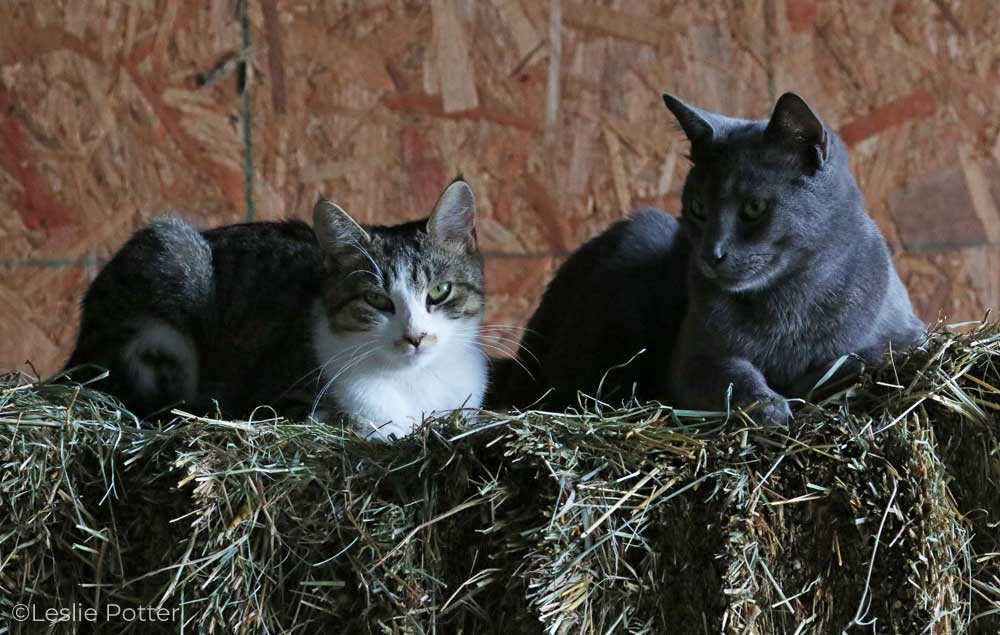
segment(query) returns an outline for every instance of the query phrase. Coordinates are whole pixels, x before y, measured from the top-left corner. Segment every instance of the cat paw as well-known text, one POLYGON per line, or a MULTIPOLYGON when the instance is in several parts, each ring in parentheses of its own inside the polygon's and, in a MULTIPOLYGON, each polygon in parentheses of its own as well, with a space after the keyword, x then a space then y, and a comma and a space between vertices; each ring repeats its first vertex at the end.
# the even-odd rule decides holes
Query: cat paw
POLYGON ((772 426, 788 428, 792 420, 792 414, 788 401, 776 393, 765 395, 761 395, 753 399, 751 403, 756 402, 755 406, 747 413, 756 424, 763 426, 772 426))

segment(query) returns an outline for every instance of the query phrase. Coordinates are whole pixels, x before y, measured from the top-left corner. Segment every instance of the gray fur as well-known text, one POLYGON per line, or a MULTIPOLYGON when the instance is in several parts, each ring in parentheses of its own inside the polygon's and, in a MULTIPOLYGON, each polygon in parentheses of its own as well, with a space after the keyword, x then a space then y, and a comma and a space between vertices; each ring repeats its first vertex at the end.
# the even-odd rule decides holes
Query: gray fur
POLYGON ((642 209, 589 241, 566 261, 549 284, 524 333, 516 362, 500 362, 494 370, 494 385, 486 403, 492 407, 537 405, 559 410, 579 403, 578 393, 618 406, 634 397, 642 400, 657 399, 685 306, 684 271, 688 247, 674 218, 657 209, 642 209))
POLYGON ((681 407, 722 409, 730 384, 734 405, 764 402, 756 418, 771 423, 785 423, 791 413, 785 397, 804 397, 839 357, 851 353, 867 364, 881 363, 889 350, 902 351, 916 344, 925 327, 915 316, 906 290, 896 272, 883 236, 865 210, 863 198, 849 169, 846 148, 797 95, 788 93, 780 98, 769 121, 738 120, 695 109, 668 95, 663 98, 692 142, 692 167, 684 184, 681 222, 693 248, 687 275, 689 304, 670 367, 669 395, 681 407), (759 218, 753 218, 755 209, 767 209, 759 218))
POLYGON ((498 382, 487 404, 525 407, 545 395, 544 406, 557 408, 576 404, 579 391, 615 405, 630 398, 655 399, 687 408, 722 410, 732 384, 732 406, 766 402, 754 412, 758 420, 782 424, 791 415, 785 397, 804 397, 841 356, 857 354, 840 368, 843 375, 884 360, 887 350, 904 351, 918 341, 925 326, 914 316, 908 295, 895 270, 882 234, 866 212, 862 197, 849 170, 845 145, 795 94, 783 95, 769 121, 747 121, 701 110, 667 94, 663 98, 691 142, 692 167, 684 185, 681 225, 661 212, 645 210, 617 224, 582 247, 557 271, 525 333, 516 363, 502 363, 495 373, 498 382), (740 222, 740 207, 749 196, 768 201, 767 213, 754 223, 740 222))
POLYGON ((196 227, 178 217, 170 216, 154 220, 148 228, 162 248, 153 252, 154 266, 159 269, 165 278, 175 280, 182 286, 176 291, 200 305, 204 305, 211 296, 213 275, 211 247, 196 227))

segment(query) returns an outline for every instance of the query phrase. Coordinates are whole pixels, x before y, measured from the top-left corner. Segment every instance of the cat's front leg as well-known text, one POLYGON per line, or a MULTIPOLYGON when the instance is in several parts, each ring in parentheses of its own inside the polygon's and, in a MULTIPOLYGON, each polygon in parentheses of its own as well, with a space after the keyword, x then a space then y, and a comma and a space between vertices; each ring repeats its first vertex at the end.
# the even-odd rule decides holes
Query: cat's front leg
POLYGON ((761 425, 772 425, 787 426, 791 418, 791 411, 785 398, 770 387, 761 371, 748 360, 737 357, 715 357, 703 355, 697 355, 681 360, 673 366, 671 374, 671 393, 678 405, 687 408, 723 411, 727 405, 727 394, 732 387, 730 406, 746 407, 756 403, 760 404, 749 413, 752 419, 761 425))

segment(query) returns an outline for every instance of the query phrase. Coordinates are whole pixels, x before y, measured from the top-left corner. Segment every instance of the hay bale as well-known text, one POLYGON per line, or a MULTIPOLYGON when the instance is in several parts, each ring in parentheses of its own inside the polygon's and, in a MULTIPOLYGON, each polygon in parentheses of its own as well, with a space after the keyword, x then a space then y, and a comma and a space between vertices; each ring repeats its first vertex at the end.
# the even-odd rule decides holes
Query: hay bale
MULTIPOLYGON (((740 412, 724 417, 647 405, 614 412, 561 413, 481 414, 474 429, 458 419, 433 422, 412 438, 392 446, 369 443, 338 427, 265 418, 252 424, 179 415, 161 428, 141 427, 108 396, 83 388, 34 383, 13 374, 0 383, 0 620, 10 620, 14 605, 96 608, 99 625, 73 620, 53 625, 50 632, 172 632, 231 633, 637 633, 822 633, 865 632, 896 633, 994 633, 1000 631, 1000 438, 995 416, 1000 406, 1000 328, 984 323, 963 336, 937 330, 924 348, 902 364, 867 375, 858 385, 802 412, 795 433, 754 427, 740 412), (163 607, 177 620, 142 623, 102 619, 108 606, 163 607)), ((39 625, 9 621, 11 634, 39 632, 39 625)))

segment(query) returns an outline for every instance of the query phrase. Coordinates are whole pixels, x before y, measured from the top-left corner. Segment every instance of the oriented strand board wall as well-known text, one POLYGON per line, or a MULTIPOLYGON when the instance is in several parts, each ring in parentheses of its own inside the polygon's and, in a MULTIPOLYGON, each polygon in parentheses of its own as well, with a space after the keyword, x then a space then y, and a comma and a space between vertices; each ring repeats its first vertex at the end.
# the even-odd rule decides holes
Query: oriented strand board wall
POLYGON ((705 107, 743 116, 764 117, 778 94, 791 88, 803 94, 846 139, 871 209, 898 254, 898 263, 924 318, 976 319, 1000 298, 1000 128, 1000 6, 992 0, 868 2, 801 0, 654 1, 504 0, 359 1, 249 0, 249 72, 244 74, 240 14, 236 1, 88 0, 49 2, 6 0, 0 4, 0 367, 21 366, 29 358, 42 373, 56 370, 73 340, 78 300, 97 267, 138 225, 170 209, 208 226, 247 218, 244 172, 244 84, 249 87, 253 143, 253 201, 256 219, 306 216, 318 192, 332 197, 365 221, 389 223, 426 214, 443 185, 459 171, 475 186, 483 210, 479 234, 489 254, 490 320, 510 324, 525 321, 547 279, 566 253, 635 206, 653 204, 676 210, 687 150, 658 98, 664 88, 705 107))

